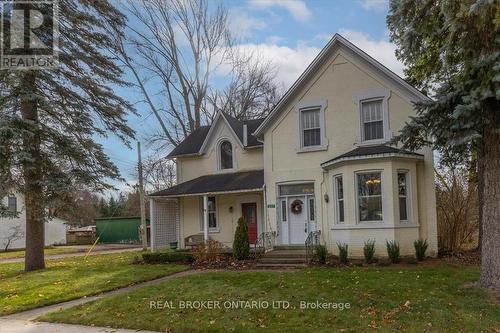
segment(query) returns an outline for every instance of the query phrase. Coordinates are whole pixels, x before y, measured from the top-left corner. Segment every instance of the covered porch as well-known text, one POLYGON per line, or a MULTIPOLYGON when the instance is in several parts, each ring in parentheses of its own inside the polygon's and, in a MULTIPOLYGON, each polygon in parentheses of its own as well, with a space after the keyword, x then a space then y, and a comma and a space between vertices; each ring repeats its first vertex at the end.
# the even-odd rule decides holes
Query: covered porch
POLYGON ((202 241, 211 239, 221 242, 226 248, 231 248, 238 219, 244 217, 249 229, 249 240, 252 245, 261 233, 266 230, 263 187, 264 183, 263 170, 250 171, 233 173, 225 173, 202 176, 155 193, 150 195, 151 236, 151 247, 153 251, 164 248, 168 248, 171 242, 177 242, 179 248, 185 248, 190 245, 185 239, 194 238, 202 241))

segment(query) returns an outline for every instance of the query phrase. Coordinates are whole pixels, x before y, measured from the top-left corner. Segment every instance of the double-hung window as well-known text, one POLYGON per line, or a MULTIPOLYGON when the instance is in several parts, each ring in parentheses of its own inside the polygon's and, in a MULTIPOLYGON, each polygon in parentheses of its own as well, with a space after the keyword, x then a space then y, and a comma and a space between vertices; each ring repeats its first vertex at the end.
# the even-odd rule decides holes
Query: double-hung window
POLYGON ((380 222, 383 220, 382 207, 382 183, 381 172, 364 172, 362 173, 357 173, 358 216, 359 222, 380 222))
POLYGON ((383 99, 378 99, 374 100, 361 101, 361 129, 362 141, 367 141, 384 139, 384 120, 383 103, 383 99))
MULTIPOLYGON (((217 223, 216 202, 216 198, 215 196, 212 196, 208 197, 208 224, 209 230, 216 230, 218 226, 217 223)), ((201 197, 200 200, 200 217, 201 215, 200 224, 200 230, 203 230, 204 226, 204 216, 203 197, 201 197)))
POLYGON ((322 145, 321 138, 321 133, 320 108, 314 108, 310 109, 304 109, 300 110, 300 116, 301 138, 301 144, 303 148, 320 146, 322 145))
POLYGON ((399 208, 399 214, 400 222, 407 222, 409 213, 408 196, 408 172, 404 171, 398 171, 397 177, 398 181, 398 186, 399 208))
POLYGON ((336 214, 336 223, 343 223, 345 222, 344 211, 344 201, 343 180, 342 175, 338 175, 334 177, 334 192, 335 196, 336 214))

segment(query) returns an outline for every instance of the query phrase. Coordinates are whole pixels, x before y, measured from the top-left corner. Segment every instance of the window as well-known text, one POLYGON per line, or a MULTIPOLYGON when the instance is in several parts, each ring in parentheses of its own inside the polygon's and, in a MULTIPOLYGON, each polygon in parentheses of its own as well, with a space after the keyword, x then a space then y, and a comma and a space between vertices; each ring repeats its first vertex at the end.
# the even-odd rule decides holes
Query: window
POLYGON ((358 214, 360 223, 361 222, 383 221, 382 208, 382 187, 381 172, 368 172, 366 173, 357 173, 358 214))
POLYGON ((12 195, 9 195, 8 198, 8 210, 11 212, 17 212, 17 200, 16 196, 12 195))
POLYGON ((286 199, 282 199, 284 200, 281 200, 281 220, 282 222, 286 222, 287 220, 287 203, 286 199))
POLYGON ((312 197, 308 199, 308 207, 309 217, 309 221, 315 221, 315 199, 312 197))
POLYGON ((280 185, 279 188, 279 192, 280 196, 293 195, 309 194, 313 194, 314 192, 314 183, 307 183, 305 184, 296 184, 280 185))
POLYGON ((343 179, 341 175, 339 175, 334 177, 334 187, 336 203, 336 222, 339 223, 344 223, 345 219, 344 218, 344 205, 343 184, 343 179))
POLYGON ((408 172, 404 171, 399 171, 397 175, 398 181, 398 185, 399 207, 399 213, 400 221, 404 222, 408 221, 408 172))
MULTIPOLYGON (((216 205, 216 197, 214 196, 210 196, 212 197, 208 197, 208 224, 209 230, 212 230, 217 229, 216 205)), ((200 224, 200 230, 203 231, 204 229, 204 212, 203 201, 203 197, 201 197, 200 200, 200 213, 201 211, 200 217, 201 215, 200 224)))
POLYGON ((383 109, 383 99, 374 100, 361 102, 361 112, 362 134, 362 140, 364 141, 375 140, 384 138, 383 109))
POLYGON ((232 169, 233 167, 233 157, 232 144, 228 141, 223 141, 220 145, 220 169, 232 169))
POLYGON ((321 132, 320 113, 320 109, 318 108, 316 109, 309 109, 300 111, 300 120, 302 135, 302 146, 305 147, 321 146, 321 132))

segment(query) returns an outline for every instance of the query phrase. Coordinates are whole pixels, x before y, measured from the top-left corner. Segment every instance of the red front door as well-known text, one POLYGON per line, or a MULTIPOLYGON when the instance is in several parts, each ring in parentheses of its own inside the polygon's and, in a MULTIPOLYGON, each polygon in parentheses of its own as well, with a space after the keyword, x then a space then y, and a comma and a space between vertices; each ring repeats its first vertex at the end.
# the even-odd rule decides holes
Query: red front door
POLYGON ((243 203, 242 206, 242 213, 243 217, 247 224, 248 228, 248 232, 249 240, 250 244, 255 244, 255 243, 257 239, 257 207, 256 203, 243 203))

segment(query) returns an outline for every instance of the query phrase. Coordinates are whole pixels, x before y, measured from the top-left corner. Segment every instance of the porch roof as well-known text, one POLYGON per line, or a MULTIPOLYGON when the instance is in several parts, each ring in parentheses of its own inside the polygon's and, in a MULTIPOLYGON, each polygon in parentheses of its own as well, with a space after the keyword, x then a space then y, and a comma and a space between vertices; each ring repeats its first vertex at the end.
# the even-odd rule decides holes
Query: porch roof
POLYGON ((423 159, 424 156, 421 154, 385 145, 375 145, 373 146, 366 146, 358 147, 348 152, 322 163, 321 164, 322 167, 325 168, 334 164, 339 163, 345 161, 365 159, 375 158, 394 157, 398 157, 418 159, 418 160, 423 159))
POLYGON ((191 180, 151 194, 149 196, 158 197, 174 197, 194 195, 209 194, 232 192, 238 192, 262 190, 264 183, 264 174, 263 170, 254 170, 249 171, 230 173, 225 173, 201 176, 191 180))

